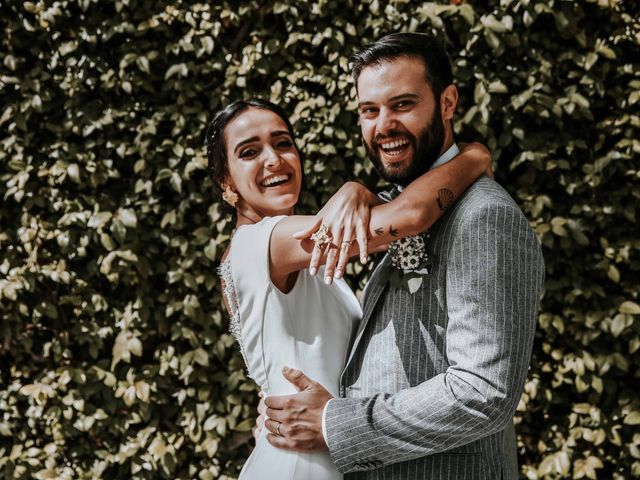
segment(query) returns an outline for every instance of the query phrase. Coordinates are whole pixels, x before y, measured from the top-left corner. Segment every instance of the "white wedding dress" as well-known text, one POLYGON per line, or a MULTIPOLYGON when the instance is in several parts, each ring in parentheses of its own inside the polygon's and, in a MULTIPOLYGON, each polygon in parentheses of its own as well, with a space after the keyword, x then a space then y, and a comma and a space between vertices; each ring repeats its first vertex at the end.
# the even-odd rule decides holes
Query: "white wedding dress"
MULTIPOLYGON (((351 337, 361 316, 361 308, 354 294, 343 280, 336 280, 330 287, 323 283, 323 268, 313 277, 305 270, 299 272, 295 285, 289 293, 283 293, 270 281, 269 264, 269 241, 274 227, 285 216, 265 218, 258 224, 239 226, 232 239, 230 249, 219 270, 224 286, 224 293, 231 312, 231 329, 239 344, 250 375, 267 395, 284 395, 296 393, 296 389, 283 377, 281 370, 284 365, 299 369, 312 379, 320 383, 336 397, 339 392, 339 378, 345 363, 351 337)), ((241 480, 292 480, 297 479, 324 480, 338 480, 342 478, 327 452, 317 453, 302 453, 277 449, 267 442, 265 428, 252 453, 247 460, 240 474, 241 480)))

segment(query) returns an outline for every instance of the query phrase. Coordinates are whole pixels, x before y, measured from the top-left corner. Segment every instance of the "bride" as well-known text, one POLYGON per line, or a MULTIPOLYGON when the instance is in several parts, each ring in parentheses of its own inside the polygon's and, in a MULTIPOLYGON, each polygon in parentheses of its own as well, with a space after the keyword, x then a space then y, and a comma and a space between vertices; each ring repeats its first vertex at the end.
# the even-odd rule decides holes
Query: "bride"
MULTIPOLYGON (((403 237, 422 233, 444 213, 435 207, 438 189, 447 188, 457 196, 489 168, 490 158, 485 148, 473 143, 467 147, 453 160, 423 175, 406 188, 396 199, 384 204, 373 194, 357 183, 349 182, 334 195, 316 217, 293 215, 302 185, 302 165, 291 124, 280 107, 264 100, 235 101, 216 114, 206 132, 209 166, 225 200, 234 207, 237 215, 236 229, 219 268, 226 307, 231 317, 231 330, 239 343, 249 374, 266 395, 283 395, 295 393, 295 389, 281 374, 283 366, 296 367, 326 387, 334 397, 338 395, 339 376, 346 360, 351 337, 361 316, 360 303, 342 278, 348 256, 360 253, 361 261, 366 262, 368 252, 403 237), (317 231, 312 239, 302 238, 309 231, 317 231), (391 224, 393 228, 380 231, 380 227, 391 224), (326 264, 316 271, 317 263, 326 264)), ((296 479, 335 480, 343 478, 327 453, 304 453, 277 449, 268 443, 265 428, 240 474, 240 479, 296 479)))

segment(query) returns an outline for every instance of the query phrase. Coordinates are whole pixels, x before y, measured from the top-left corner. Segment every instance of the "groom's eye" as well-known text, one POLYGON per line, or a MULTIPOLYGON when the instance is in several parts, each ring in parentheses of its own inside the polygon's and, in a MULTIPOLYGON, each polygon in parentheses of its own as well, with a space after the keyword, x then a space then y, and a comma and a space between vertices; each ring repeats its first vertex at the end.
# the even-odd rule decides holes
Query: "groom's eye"
POLYGON ((398 109, 406 108, 411 106, 414 103, 412 102, 407 100, 405 101, 401 101, 395 104, 395 108, 398 109))

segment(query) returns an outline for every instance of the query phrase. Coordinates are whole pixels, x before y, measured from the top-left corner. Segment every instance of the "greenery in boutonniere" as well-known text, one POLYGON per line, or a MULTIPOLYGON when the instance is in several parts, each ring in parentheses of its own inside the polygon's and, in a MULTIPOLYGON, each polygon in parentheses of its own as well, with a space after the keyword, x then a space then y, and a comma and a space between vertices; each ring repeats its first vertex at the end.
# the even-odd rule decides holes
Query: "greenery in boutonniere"
POLYGON ((412 294, 416 292, 420 287, 422 283, 424 275, 430 274, 429 269, 431 265, 431 257, 426 250, 430 234, 428 230, 421 234, 404 238, 389 244, 388 252, 391 259, 391 263, 383 274, 389 282, 397 288, 402 288, 407 290, 412 294))

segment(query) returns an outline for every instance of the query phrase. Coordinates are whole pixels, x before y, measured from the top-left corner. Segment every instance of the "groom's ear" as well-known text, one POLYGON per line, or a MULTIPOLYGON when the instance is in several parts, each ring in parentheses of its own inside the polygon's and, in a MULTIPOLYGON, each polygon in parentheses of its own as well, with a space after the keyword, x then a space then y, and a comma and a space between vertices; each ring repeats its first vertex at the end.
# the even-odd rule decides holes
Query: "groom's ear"
POLYGON ((440 96, 440 104, 443 123, 445 121, 451 120, 455 111, 457 105, 458 99, 458 93, 457 89, 455 85, 451 84, 445 88, 442 92, 440 96))

